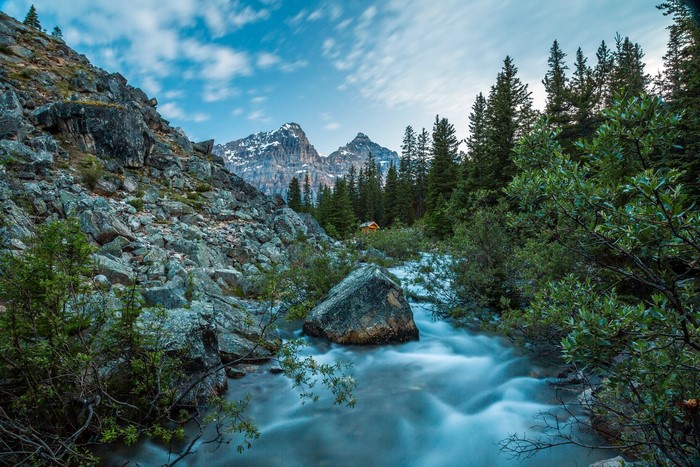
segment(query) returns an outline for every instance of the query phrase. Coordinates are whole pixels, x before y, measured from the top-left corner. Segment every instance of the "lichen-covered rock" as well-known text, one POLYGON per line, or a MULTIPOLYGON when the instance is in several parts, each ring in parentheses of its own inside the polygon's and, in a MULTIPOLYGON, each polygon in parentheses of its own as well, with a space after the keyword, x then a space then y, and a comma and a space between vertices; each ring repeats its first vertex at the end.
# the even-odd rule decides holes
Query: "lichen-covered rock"
POLYGON ((402 290, 382 269, 375 265, 364 265, 354 271, 332 289, 325 300, 311 311, 304 324, 304 330, 308 335, 324 337, 334 342, 342 344, 376 344, 397 343, 418 339, 419 335, 410 306, 403 296, 402 290))

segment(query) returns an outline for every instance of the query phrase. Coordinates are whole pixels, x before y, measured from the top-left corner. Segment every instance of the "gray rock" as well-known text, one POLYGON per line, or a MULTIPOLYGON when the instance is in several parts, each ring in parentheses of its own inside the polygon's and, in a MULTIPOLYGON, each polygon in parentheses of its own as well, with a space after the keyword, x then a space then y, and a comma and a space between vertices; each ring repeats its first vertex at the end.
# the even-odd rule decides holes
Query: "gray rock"
POLYGON ((179 201, 165 201, 162 203, 162 207, 166 214, 173 217, 178 217, 187 214, 194 214, 194 209, 190 206, 186 204, 179 201))
POLYGON ((631 464, 625 461, 625 459, 621 456, 616 456, 618 457, 603 460, 593 463, 588 467, 620 467, 632 465, 635 463, 631 464))
POLYGON ((221 393, 227 386, 225 373, 219 354, 219 344, 215 326, 212 321, 213 307, 208 303, 194 302, 189 309, 181 308, 170 310, 165 314, 147 310, 139 317, 140 325, 158 341, 158 345, 168 353, 172 353, 183 359, 183 365, 181 369, 185 374, 185 381, 177 387, 186 388, 198 381, 193 391, 189 394, 179 393, 183 398, 182 403, 192 403, 221 393))
POLYGON ((159 193, 157 189, 153 187, 147 189, 142 198, 145 203, 154 204, 158 201, 159 197, 159 193))
POLYGON ((142 295, 145 301, 148 306, 161 306, 167 309, 172 309, 184 307, 187 303, 185 296, 185 291, 183 287, 172 284, 166 284, 168 285, 146 288, 142 290, 142 295))
POLYGON ((206 156, 210 155, 214 146, 214 139, 208 140, 192 144, 192 149, 196 152, 202 155, 206 156))
POLYGON ((134 236, 129 228, 119 220, 111 209, 103 209, 104 205, 99 205, 96 202, 94 208, 83 211, 80 215, 79 219, 82 230, 93 237, 96 242, 101 245, 107 244, 119 236, 123 237, 130 240, 134 240, 134 236))
POLYGON ((374 265, 364 265, 350 274, 330 291, 327 299, 313 309, 304 324, 304 331, 311 336, 320 336, 341 344, 379 344, 403 342, 418 339, 419 335, 410 306, 405 299, 401 288, 380 268, 374 265))
POLYGON ((220 356, 225 363, 244 361, 264 361, 270 359, 279 348, 281 342, 274 332, 269 324, 269 316, 258 314, 233 306, 217 303, 216 308, 220 310, 215 319, 219 344, 220 356))
POLYGON ((130 242, 130 240, 122 236, 118 236, 110 242, 104 245, 98 250, 100 254, 108 254, 117 257, 121 256, 123 250, 130 242))
POLYGON ((100 275, 96 275, 93 279, 94 284, 100 289, 103 290, 110 290, 111 288, 111 284, 109 280, 105 275, 99 274, 100 275))
POLYGON ((141 167, 152 148, 154 139, 138 112, 115 104, 88 104, 76 102, 58 102, 42 106, 31 113, 40 128, 61 134, 72 141, 82 151, 112 157, 126 167, 141 167))
POLYGON ((130 266, 112 257, 96 254, 92 258, 95 260, 98 272, 106 277, 111 284, 131 285, 133 282, 133 272, 130 266))
POLYGON ((122 182, 122 188, 127 191, 127 192, 132 193, 138 189, 138 183, 137 178, 131 175, 127 175, 122 182))

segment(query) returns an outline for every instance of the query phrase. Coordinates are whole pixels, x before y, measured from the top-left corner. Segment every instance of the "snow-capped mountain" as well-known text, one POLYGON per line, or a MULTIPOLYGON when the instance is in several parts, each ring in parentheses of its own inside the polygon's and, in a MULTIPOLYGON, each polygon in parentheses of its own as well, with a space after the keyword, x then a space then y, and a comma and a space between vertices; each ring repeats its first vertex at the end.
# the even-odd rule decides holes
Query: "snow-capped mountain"
POLYGON ((372 153, 376 162, 385 173, 392 159, 398 165, 398 154, 375 143, 361 132, 349 143, 327 156, 320 155, 309 141, 301 127, 296 123, 286 123, 277 130, 257 133, 245 138, 214 146, 213 153, 224 158, 227 168, 264 192, 270 194, 279 194, 285 197, 290 180, 296 175, 303 184, 305 173, 309 174, 312 190, 316 192, 319 184, 333 185, 336 177, 345 175, 352 164, 358 169, 365 164, 368 154, 372 153))

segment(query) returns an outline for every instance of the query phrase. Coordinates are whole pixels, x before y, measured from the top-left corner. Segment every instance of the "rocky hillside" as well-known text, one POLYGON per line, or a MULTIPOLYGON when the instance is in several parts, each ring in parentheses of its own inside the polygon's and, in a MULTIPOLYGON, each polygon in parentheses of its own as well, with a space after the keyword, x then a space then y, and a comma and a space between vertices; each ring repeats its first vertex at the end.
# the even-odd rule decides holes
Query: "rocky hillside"
POLYGON ((228 168, 264 192, 270 194, 279 194, 285 198, 290 180, 296 175, 302 183, 306 172, 309 174, 313 194, 320 184, 332 186, 336 178, 347 173, 352 164, 358 169, 363 166, 370 151, 380 165, 385 171, 392 160, 398 165, 398 154, 373 142, 361 132, 349 143, 327 156, 320 155, 310 143, 302 128, 297 123, 287 123, 277 130, 259 133, 221 145, 215 145, 212 153, 223 158, 228 168))
MULTIPOLYGON (((171 347, 192 357, 193 367, 205 371, 237 356, 261 357, 269 353, 270 346, 253 346, 255 306, 242 298, 262 271, 287 260, 290 247, 301 237, 323 243, 327 237, 309 217, 299 217, 278 198, 265 195, 225 168, 223 159, 211 155, 213 141, 194 143, 158 114, 157 101, 129 84, 123 76, 96 68, 60 40, 25 26, 0 12, 0 249, 17 254, 26 248, 25 240, 37 225, 51 219, 75 218, 96 249, 95 286, 109 291, 118 303, 119 292, 135 282, 142 290, 146 304, 167 309, 165 327, 175 330, 171 347)), ((203 381, 200 393, 225 387, 222 370, 203 381)))

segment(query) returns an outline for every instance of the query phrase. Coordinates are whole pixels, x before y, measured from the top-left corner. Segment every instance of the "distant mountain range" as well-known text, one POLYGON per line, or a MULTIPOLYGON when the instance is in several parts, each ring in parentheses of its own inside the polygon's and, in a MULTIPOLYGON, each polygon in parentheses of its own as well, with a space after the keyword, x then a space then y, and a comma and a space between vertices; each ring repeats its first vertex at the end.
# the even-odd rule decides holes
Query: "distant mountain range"
POLYGON ((358 133, 353 140, 327 156, 320 155, 309 141, 301 126, 296 123, 286 123, 277 130, 257 133, 228 143, 215 145, 212 152, 225 160, 227 168, 267 194, 279 194, 285 197, 289 183, 294 176, 298 177, 301 184, 308 171, 313 192, 317 190, 319 183, 332 186, 337 178, 346 174, 352 164, 358 169, 364 165, 370 152, 385 174, 392 160, 398 167, 399 157, 396 152, 381 146, 362 133, 358 133))

